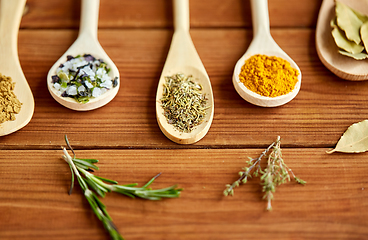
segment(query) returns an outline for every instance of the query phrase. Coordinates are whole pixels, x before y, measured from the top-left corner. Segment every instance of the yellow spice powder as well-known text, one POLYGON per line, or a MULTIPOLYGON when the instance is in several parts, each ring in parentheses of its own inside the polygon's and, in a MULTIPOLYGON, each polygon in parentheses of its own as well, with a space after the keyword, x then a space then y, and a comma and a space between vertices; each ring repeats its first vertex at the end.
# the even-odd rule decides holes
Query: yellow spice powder
POLYGON ((15 118, 15 114, 19 113, 21 108, 22 103, 18 100, 13 91, 15 86, 15 83, 13 83, 11 77, 7 77, 3 75, 0 72, 0 123, 2 123, 6 121, 13 121, 17 118, 15 118))
POLYGON ((291 92, 294 88, 298 80, 299 71, 291 67, 289 62, 281 58, 272 56, 260 55, 254 55, 245 61, 245 63, 242 67, 239 77, 240 81, 250 90, 260 95, 270 97, 275 97, 283 95, 291 92))

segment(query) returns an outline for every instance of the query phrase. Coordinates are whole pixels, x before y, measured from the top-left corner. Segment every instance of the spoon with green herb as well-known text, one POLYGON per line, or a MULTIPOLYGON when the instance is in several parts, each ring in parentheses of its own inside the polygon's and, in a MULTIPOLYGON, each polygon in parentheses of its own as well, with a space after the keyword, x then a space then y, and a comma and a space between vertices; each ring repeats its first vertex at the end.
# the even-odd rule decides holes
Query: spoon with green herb
MULTIPOLYGON (((365 53, 355 53, 356 49, 361 45, 361 50, 365 49, 362 44, 353 43, 355 38, 351 37, 352 41, 348 41, 343 39, 344 32, 337 28, 338 24, 334 20, 336 14, 336 5, 340 3, 341 9, 337 11, 342 14, 349 12, 349 7, 362 13, 368 16, 368 0, 339 0, 339 3, 338 3, 333 0, 323 0, 319 13, 316 30, 316 35, 315 37, 317 53, 322 63, 332 72, 339 77, 348 80, 355 81, 368 80, 368 60, 366 59, 359 60, 346 56, 347 55, 363 58, 367 58, 368 56, 364 57, 365 53), (339 43, 340 47, 338 47, 333 37, 334 35, 339 43), (351 53, 345 53, 345 52, 351 50, 351 53), (355 45, 354 49, 351 45, 355 45), (345 50, 341 51, 343 47, 345 50), (345 47, 351 48, 350 50, 345 47), (344 7, 345 4, 348 5, 344 7)), ((351 18, 346 15, 340 15, 341 19, 346 19, 345 23, 349 25, 346 30, 357 28, 351 18)), ((358 19, 356 16, 350 16, 353 18, 358 19)), ((362 23, 368 21, 362 19, 362 23)), ((359 30, 357 30, 357 34, 359 34, 359 30)))
POLYGON ((50 69, 47 78, 47 83, 48 89, 53 98, 62 105, 73 110, 83 111, 92 110, 103 106, 110 102, 116 95, 119 89, 119 71, 113 62, 108 56, 100 44, 97 37, 99 8, 100 0, 82 0, 80 28, 78 38, 71 46, 50 69))
POLYGON ((279 47, 270 34, 270 30, 268 8, 268 0, 251 0, 252 17, 253 25, 253 39, 247 51, 238 61, 235 66, 233 76, 233 85, 240 96, 247 101, 258 106, 269 107, 276 107, 285 104, 293 99, 299 92, 301 84, 301 73, 297 64, 279 47), (274 56, 287 61, 291 67, 295 69, 299 72, 298 79, 292 91, 291 91, 286 94, 274 97, 263 96, 250 90, 240 81, 239 77, 242 67, 249 58, 258 54, 272 57, 274 56))
POLYGON ((156 96, 156 115, 159 127, 166 137, 175 142, 181 144, 191 144, 196 142, 203 138, 207 133, 212 123, 214 111, 214 105, 212 89, 209 77, 197 53, 191 38, 189 31, 190 26, 189 21, 189 4, 188 0, 173 0, 174 14, 174 32, 169 52, 159 81, 156 96))
MULTIPOLYGON (((33 115, 34 109, 34 99, 30 88, 22 70, 18 56, 17 43, 19 27, 26 0, 16 0, 6 1, 0 1, 0 75, 6 76, 11 78, 13 83, 15 84, 13 93, 22 104, 19 113, 14 115, 16 120, 0 123, 0 136, 10 134, 20 129, 29 123, 33 115)), ((2 107, 0 103, 0 115, 2 114, 1 107, 2 107)), ((0 83, 2 77, 0 76, 0 83)))

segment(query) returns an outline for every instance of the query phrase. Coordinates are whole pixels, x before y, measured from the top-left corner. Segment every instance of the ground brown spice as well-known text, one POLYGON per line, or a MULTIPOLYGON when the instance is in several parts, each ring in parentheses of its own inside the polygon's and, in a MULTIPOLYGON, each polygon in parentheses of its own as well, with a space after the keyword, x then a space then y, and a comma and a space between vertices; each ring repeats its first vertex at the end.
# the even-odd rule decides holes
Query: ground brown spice
POLYGON ((15 118, 15 114, 17 114, 20 112, 22 103, 19 101, 13 91, 15 86, 15 85, 14 81, 13 83, 11 77, 7 77, 3 75, 0 72, 0 123, 2 123, 6 121, 13 121, 17 118, 15 118))

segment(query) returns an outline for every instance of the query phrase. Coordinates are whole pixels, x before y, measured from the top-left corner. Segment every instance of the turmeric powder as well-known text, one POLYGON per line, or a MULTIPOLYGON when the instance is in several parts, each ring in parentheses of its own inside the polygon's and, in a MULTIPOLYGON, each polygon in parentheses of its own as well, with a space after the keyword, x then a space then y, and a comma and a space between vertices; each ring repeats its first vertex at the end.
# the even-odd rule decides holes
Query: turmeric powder
POLYGON ((13 91, 15 86, 15 84, 10 77, 3 76, 0 72, 0 123, 2 123, 6 121, 13 121, 17 118, 15 118, 15 114, 19 113, 19 112, 21 108, 21 103, 17 98, 13 91))
POLYGON ((293 90, 298 80, 299 71, 291 67, 289 62, 279 57, 262 55, 258 54, 253 56, 246 60, 244 65, 242 67, 239 76, 240 81, 250 90, 260 95, 268 97, 275 97, 287 94, 293 90))

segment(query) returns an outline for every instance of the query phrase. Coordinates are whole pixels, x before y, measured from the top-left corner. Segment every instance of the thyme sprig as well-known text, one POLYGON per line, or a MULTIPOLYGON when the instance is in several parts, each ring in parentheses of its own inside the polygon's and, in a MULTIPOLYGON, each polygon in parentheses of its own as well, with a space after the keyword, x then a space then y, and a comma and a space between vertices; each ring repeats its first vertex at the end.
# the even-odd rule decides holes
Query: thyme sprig
POLYGON ((65 147, 62 148, 64 153, 63 158, 69 165, 71 170, 72 175, 71 186, 69 192, 70 195, 74 187, 75 175, 79 184, 82 189, 85 196, 97 218, 101 221, 113 240, 123 240, 123 238, 118 231, 107 211, 105 206, 97 196, 105 197, 106 193, 111 192, 115 192, 133 198, 137 197, 150 200, 160 200, 163 198, 174 198, 179 197, 182 190, 175 185, 165 188, 153 190, 149 187, 157 177, 161 176, 161 172, 155 176, 142 187, 137 187, 137 183, 122 185, 118 185, 118 182, 113 180, 97 176, 91 173, 99 169, 95 164, 99 161, 95 159, 84 159, 76 158, 76 155, 68 140, 65 134, 65 140, 68 147, 73 152, 73 157, 71 157, 65 147))
POLYGON ((260 179, 261 179, 262 190, 265 194, 264 193, 263 199, 267 200, 267 210, 272 210, 271 202, 273 198, 273 194, 278 186, 287 182, 291 180, 290 173, 296 182, 303 185, 307 182, 297 177, 296 177, 292 170, 286 165, 282 157, 281 148, 281 140, 279 136, 278 136, 276 141, 271 144, 262 152, 258 158, 249 158, 249 161, 247 161, 248 167, 244 167, 242 171, 239 172, 240 177, 232 184, 227 184, 225 189, 223 193, 226 196, 230 195, 234 195, 234 188, 246 183, 248 178, 251 178, 252 176, 257 177, 261 175, 260 179), (267 167, 262 170, 260 163, 267 154, 267 167))

